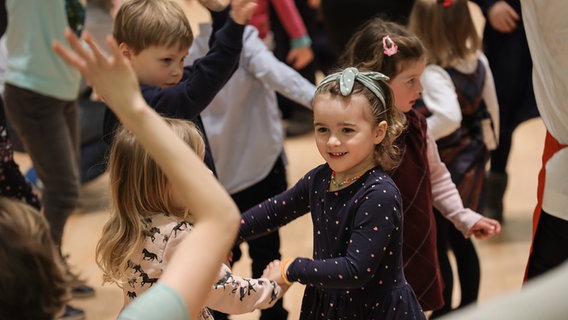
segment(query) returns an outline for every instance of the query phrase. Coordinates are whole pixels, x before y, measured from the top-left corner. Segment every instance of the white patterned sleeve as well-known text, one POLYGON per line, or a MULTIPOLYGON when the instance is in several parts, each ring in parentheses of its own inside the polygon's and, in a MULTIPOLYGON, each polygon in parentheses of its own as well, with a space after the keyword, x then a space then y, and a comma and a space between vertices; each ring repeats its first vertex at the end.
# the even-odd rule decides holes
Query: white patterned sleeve
POLYGON ((233 274, 229 267, 223 263, 221 269, 219 279, 213 286, 206 304, 207 307, 214 310, 230 314, 239 314, 251 312, 257 309, 265 309, 271 307, 282 296, 280 287, 273 281, 263 278, 253 279, 241 277, 233 274))

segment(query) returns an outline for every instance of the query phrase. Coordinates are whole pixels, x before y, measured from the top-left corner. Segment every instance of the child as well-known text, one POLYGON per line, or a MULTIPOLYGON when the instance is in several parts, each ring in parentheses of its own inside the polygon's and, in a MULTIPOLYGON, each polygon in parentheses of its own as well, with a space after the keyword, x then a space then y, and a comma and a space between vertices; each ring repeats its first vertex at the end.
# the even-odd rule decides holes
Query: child
MULTIPOLYGON (((111 149, 109 163, 109 177, 111 184, 112 203, 111 216, 104 226, 101 238, 97 246, 97 261, 104 273, 104 281, 115 282, 123 289, 125 306, 150 287, 157 281, 179 243, 192 229, 191 216, 176 189, 174 189, 164 174, 137 141, 133 135, 123 128, 116 133, 111 149)), ((218 279, 207 300, 207 306, 220 311, 231 313, 249 312, 257 308, 265 308, 272 305, 280 296, 280 289, 276 284, 265 279, 244 279, 232 274, 228 266, 223 265, 218 279)), ((204 143, 198 130, 191 122, 184 120, 167 119, 171 129, 201 157, 204 153, 204 143)), ((207 309, 202 312, 202 319, 213 319, 207 309)))
MULTIPOLYGON (((410 16, 409 31, 413 32, 423 41, 428 53, 428 64, 420 80, 424 86, 423 98, 416 103, 415 108, 419 108, 427 117, 428 126, 431 130, 438 146, 441 159, 446 165, 459 192, 464 206, 476 211, 483 211, 480 202, 486 174, 486 166, 490 156, 490 151, 496 147, 499 119, 497 98, 490 68, 486 56, 480 51, 481 44, 470 13, 467 0, 455 0, 445 3, 434 0, 417 0, 410 16), (446 128, 454 128, 457 123, 459 129, 450 131, 446 128), (456 119, 447 116, 456 114, 456 119)), ((453 273, 447 254, 448 247, 452 248, 456 259, 460 284, 461 298, 460 307, 477 301, 480 282, 480 270, 478 257, 473 243, 462 236, 459 231, 437 214, 437 235, 438 253, 445 284, 444 293, 445 306, 434 312, 432 316, 437 317, 452 310, 453 273)))
POLYGON ((0 271, 0 319, 54 319, 62 311, 66 301, 70 299, 70 280, 67 276, 64 264, 50 236, 48 224, 43 216, 34 208, 20 201, 2 196, 0 200, 0 271))
POLYGON ((444 303, 442 295, 443 284, 441 280, 436 245, 436 228, 432 205, 455 225, 467 237, 474 235, 478 238, 483 238, 500 233, 500 226, 497 221, 485 218, 469 209, 464 208, 459 194, 446 167, 440 160, 435 142, 429 131, 424 117, 412 108, 422 90, 420 78, 426 64, 425 51, 419 39, 399 24, 384 21, 379 18, 374 18, 365 24, 352 38, 342 59, 344 63, 381 71, 391 78, 389 83, 394 92, 397 109, 405 113, 409 126, 399 142, 405 150, 401 165, 390 173, 402 194, 405 222, 404 226, 403 255, 405 272, 425 311, 440 309, 444 303))
POLYGON ((277 274, 282 271, 281 283, 299 282, 306 285, 300 319, 426 319, 412 289, 407 283, 402 268, 402 201, 395 184, 385 172, 398 164, 401 152, 393 143, 404 129, 404 117, 394 106, 393 95, 386 81, 387 77, 377 72, 361 72, 354 68, 348 68, 323 79, 315 93, 313 106, 317 148, 326 162, 306 174, 294 187, 252 208, 243 214, 239 238, 243 241, 272 232, 310 211, 314 227, 314 244, 313 259, 305 258, 287 259, 270 267, 268 271, 277 274))
POLYGON ((148 106, 141 95, 135 73, 127 60, 121 53, 115 41, 108 41, 113 56, 107 59, 87 33, 84 37, 94 54, 86 50, 71 31, 67 29, 66 38, 70 43, 75 53, 55 42, 54 49, 65 61, 81 71, 82 75, 88 80, 116 113, 122 121, 159 165, 171 183, 171 189, 176 191, 180 199, 194 218, 194 230, 187 235, 177 251, 172 257, 170 264, 158 282, 144 295, 126 308, 118 319, 196 319, 204 304, 212 284, 219 271, 219 266, 224 259, 236 235, 239 212, 229 196, 218 183, 199 157, 148 106))
MULTIPOLYGON (((305 79, 300 74, 277 59, 258 37, 258 33, 254 27, 246 26, 243 38, 243 48, 238 68, 235 73, 206 109, 201 114, 211 148, 219 180, 230 194, 242 212, 270 197, 285 191, 287 187, 283 129, 275 92, 280 92, 307 107, 309 107, 316 87, 305 79)), ((249 254, 252 260, 252 277, 260 277, 267 264, 276 259, 280 259, 280 239, 277 231, 266 236, 248 242, 249 254)), ((201 24, 199 34, 189 52, 188 63, 206 54, 208 47, 207 41, 212 31, 211 24, 201 24)), ((261 318, 274 320, 287 318, 287 312, 282 305, 282 299, 272 308, 262 311, 261 318)), ((240 249, 236 246, 233 250, 233 261, 238 261, 241 255, 240 249)))
MULTIPOLYGON (((150 106, 163 116, 193 120, 204 134, 205 132, 199 114, 207 106, 230 77, 237 65, 241 50, 244 26, 256 7, 255 0, 232 0, 230 18, 225 22, 228 9, 224 9, 220 12, 212 12, 214 30, 209 53, 190 67, 183 67, 183 62, 193 40, 193 35, 185 13, 176 2, 168 0, 129 0, 122 5, 116 15, 113 33, 123 54, 129 59, 139 79, 143 96, 150 106), (220 26, 224 26, 219 31, 215 32, 220 26)), ((115 115, 107 108, 104 123, 104 134, 106 141, 110 144, 115 130, 119 122, 115 115)), ((222 1, 203 0, 202 3, 212 10, 220 10, 222 1)), ((214 173, 214 165, 206 138, 206 146, 205 162, 214 173)))

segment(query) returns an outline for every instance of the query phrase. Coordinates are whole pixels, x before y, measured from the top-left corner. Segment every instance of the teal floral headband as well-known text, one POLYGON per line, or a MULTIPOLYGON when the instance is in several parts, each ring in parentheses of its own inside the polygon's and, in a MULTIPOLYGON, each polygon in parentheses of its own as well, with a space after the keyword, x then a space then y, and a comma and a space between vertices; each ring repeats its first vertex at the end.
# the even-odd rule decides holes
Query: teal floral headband
POLYGON ((382 104, 386 107, 385 99, 385 95, 381 87, 376 83, 380 80, 387 81, 391 78, 381 73, 377 72, 360 72, 357 68, 349 67, 342 71, 328 75, 321 81, 317 87, 317 89, 328 83, 339 80, 340 87, 340 91, 343 96, 349 96, 352 92, 356 80, 361 83, 378 97, 382 104))

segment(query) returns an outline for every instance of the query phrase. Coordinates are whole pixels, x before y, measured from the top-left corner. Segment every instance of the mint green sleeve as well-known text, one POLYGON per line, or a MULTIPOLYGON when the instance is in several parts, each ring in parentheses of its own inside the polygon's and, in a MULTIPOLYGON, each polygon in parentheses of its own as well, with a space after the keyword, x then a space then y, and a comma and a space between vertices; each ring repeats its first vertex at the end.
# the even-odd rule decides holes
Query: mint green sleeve
POLYGON ((179 294, 169 286, 158 282, 149 290, 136 299, 125 308, 116 319, 121 320, 156 320, 160 319, 179 320, 189 320, 189 311, 185 303, 179 294))

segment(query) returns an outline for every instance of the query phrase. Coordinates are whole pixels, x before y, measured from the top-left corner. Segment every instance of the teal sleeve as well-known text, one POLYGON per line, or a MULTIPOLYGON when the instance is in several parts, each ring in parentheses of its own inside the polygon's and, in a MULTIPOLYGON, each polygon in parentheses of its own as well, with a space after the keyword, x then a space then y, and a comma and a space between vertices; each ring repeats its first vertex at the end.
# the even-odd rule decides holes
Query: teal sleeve
POLYGON ((302 47, 309 46, 312 44, 311 38, 307 35, 299 38, 292 39, 290 43, 291 48, 295 49, 296 48, 302 47))
POLYGON ((125 308, 116 319, 121 320, 156 320, 160 319, 179 320, 189 320, 189 310, 181 297, 177 292, 167 285, 158 282, 149 290, 136 299, 125 308))

